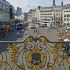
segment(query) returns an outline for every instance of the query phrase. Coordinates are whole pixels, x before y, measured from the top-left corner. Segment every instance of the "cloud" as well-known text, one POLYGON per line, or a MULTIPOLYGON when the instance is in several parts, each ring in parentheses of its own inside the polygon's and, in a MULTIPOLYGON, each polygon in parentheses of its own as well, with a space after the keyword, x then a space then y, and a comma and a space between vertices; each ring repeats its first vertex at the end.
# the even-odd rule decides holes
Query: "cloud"
MULTIPOLYGON (((29 10, 30 8, 34 8, 38 6, 38 5, 41 6, 52 6, 53 0, 6 0, 9 2, 15 7, 16 10, 17 7, 21 7, 23 10, 24 11, 25 10, 29 10)), ((62 0, 56 0, 56 5, 60 5, 62 0)), ((63 0, 64 2, 64 4, 70 3, 70 0, 63 0)))

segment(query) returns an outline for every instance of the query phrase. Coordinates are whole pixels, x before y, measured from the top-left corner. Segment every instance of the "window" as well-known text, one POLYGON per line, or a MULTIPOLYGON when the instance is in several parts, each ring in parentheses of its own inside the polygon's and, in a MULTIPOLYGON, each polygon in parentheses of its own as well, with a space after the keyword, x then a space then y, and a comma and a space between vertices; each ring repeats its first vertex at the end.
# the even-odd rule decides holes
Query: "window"
POLYGON ((66 19, 63 20, 66 21, 66 19))
POLYGON ((70 15, 67 15, 67 17, 70 17, 70 15))
POLYGON ((9 12, 9 9, 7 5, 6 12, 9 12))
POLYGON ((3 5, 0 1, 0 7, 2 10, 3 5))
POLYGON ((3 4, 3 9, 5 10, 6 9, 6 5, 3 4))
POLYGON ((66 20, 69 21, 69 19, 66 20))
POLYGON ((63 16, 66 17, 66 15, 63 16))

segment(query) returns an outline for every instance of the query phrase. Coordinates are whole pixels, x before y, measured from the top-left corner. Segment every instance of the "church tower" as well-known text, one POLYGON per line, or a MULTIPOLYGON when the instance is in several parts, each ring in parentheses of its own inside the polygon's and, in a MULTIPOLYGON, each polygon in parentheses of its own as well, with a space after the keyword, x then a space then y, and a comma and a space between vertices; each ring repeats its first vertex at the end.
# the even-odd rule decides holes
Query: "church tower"
POLYGON ((61 6, 63 6, 63 0, 61 3, 61 6))
POLYGON ((57 6, 55 4, 55 0, 53 0, 53 6, 57 6))

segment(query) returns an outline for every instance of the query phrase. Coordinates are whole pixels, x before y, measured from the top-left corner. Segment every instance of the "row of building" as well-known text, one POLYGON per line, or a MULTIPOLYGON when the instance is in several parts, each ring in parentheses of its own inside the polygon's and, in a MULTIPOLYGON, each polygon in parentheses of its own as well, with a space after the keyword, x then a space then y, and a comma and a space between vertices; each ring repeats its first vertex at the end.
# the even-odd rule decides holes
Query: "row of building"
POLYGON ((55 25, 58 26, 59 25, 60 26, 64 24, 70 24, 70 4, 63 5, 63 2, 61 2, 61 5, 57 6, 55 4, 55 0, 53 0, 53 6, 49 7, 45 7, 39 6, 38 7, 34 9, 30 9, 28 13, 24 13, 24 20, 29 22, 31 20, 34 18, 38 19, 37 20, 37 23, 41 23, 50 24, 51 26, 55 25))

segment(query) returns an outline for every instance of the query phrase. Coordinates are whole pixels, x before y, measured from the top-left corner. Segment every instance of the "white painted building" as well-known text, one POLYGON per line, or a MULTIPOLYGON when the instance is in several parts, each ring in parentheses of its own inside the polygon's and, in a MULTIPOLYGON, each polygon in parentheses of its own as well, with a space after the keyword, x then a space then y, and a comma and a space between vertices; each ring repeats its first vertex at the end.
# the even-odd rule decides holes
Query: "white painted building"
POLYGON ((37 17, 37 22, 40 22, 40 9, 38 8, 36 8, 35 15, 36 19, 37 17))
POLYGON ((52 7, 42 7, 40 10, 40 18, 41 22, 45 23, 49 23, 52 22, 52 7))
POLYGON ((35 17, 37 17, 37 21, 38 20, 40 24, 42 23, 50 27, 53 23, 54 25, 54 21, 56 25, 58 22, 58 25, 62 23, 62 6, 53 6, 55 7, 51 6, 53 7, 41 7, 37 8, 35 17))
POLYGON ((70 4, 69 4, 65 6, 63 10, 63 20, 64 24, 67 24, 65 25, 70 24, 70 4))
POLYGON ((28 17, 29 20, 34 17, 37 18, 37 23, 44 25, 45 24, 49 26, 50 28, 50 26, 53 27, 59 27, 63 25, 65 24, 63 23, 68 24, 69 23, 70 25, 70 4, 64 5, 63 4, 62 2, 61 5, 57 6, 45 7, 38 6, 38 8, 34 9, 34 13, 32 9, 32 11, 27 14, 29 14, 28 17), (32 14, 32 12, 33 12, 33 13, 32 14))
POLYGON ((45 25, 46 23, 46 25, 51 23, 52 21, 52 7, 44 7, 38 6, 40 7, 36 8, 35 16, 37 19, 37 23, 42 24, 40 25, 45 25))

